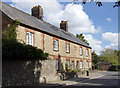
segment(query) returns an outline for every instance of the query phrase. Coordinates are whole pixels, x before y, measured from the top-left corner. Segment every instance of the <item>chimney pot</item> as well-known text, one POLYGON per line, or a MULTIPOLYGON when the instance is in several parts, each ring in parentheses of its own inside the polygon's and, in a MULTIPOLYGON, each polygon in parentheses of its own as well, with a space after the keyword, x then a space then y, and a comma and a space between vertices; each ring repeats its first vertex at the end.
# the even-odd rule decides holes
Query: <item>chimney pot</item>
POLYGON ((68 23, 69 22, 65 21, 62 20, 60 24, 60 28, 68 32, 68 23))
POLYGON ((32 16, 33 16, 41 20, 43 20, 43 9, 39 4, 38 6, 34 6, 31 10, 32 12, 32 16))

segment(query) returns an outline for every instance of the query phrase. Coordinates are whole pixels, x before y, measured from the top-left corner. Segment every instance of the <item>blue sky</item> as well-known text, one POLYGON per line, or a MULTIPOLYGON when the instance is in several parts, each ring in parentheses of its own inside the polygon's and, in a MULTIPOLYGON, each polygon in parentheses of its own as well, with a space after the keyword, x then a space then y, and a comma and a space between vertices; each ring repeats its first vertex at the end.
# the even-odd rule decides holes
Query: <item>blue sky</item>
MULTIPOLYGON (((84 6, 81 2, 75 4, 82 4, 85 12, 86 12, 96 27, 101 26, 101 30, 102 29, 100 33, 95 34, 91 34, 94 35, 92 36, 99 40, 105 43, 102 43, 102 47, 105 48, 109 43, 110 45, 110 41, 107 41, 101 38, 103 33, 107 32, 118 33, 118 8, 113 8, 113 7, 115 3, 113 2, 102 2, 103 6, 99 7, 94 3, 87 2, 84 6), (105 19, 107 18, 111 18, 111 21, 109 22, 105 19)), ((68 3, 72 3, 70 2, 61 2, 61 4, 67 5, 68 3)))
MULTIPOLYGON (((44 20, 55 25, 59 27, 59 24, 61 20, 67 20, 68 22, 69 28, 69 32, 73 33, 74 34, 78 33, 83 33, 85 37, 85 39, 89 42, 93 49, 97 54, 100 54, 100 51, 104 49, 105 48, 110 48, 117 49, 118 47, 118 8, 113 8, 114 2, 102 2, 103 6, 101 7, 96 6, 96 4, 94 3, 89 3, 91 2, 86 3, 86 5, 81 4, 81 2, 77 3, 76 5, 72 5, 72 2, 59 2, 56 0, 52 0, 55 2, 53 3, 52 1, 52 4, 49 0, 45 0, 41 3, 42 2, 36 3, 34 2, 25 4, 24 2, 22 3, 18 2, 14 2, 14 0, 11 0, 11 2, 7 2, 7 4, 11 5, 30 14, 30 11, 33 6, 40 4, 44 9, 44 20), (49 2, 46 3, 45 1, 49 1, 49 2), (54 17, 53 15, 54 13, 54 17)), ((26 0, 22 0, 24 1, 26 0)))

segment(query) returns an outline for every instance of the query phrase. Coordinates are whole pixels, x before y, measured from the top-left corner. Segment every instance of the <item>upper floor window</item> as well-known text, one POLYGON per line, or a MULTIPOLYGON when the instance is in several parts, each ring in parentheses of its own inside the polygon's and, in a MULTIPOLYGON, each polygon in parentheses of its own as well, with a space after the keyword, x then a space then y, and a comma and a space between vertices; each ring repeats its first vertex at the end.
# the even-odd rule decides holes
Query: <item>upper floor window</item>
POLYGON ((54 39, 54 50, 58 51, 58 40, 56 39, 54 39))
POLYGON ((88 56, 88 49, 86 49, 86 56, 88 56))
POLYGON ((82 48, 82 47, 80 47, 80 55, 82 55, 82 51, 83 53, 82 48))
POLYGON ((70 44, 68 43, 66 43, 66 52, 69 53, 70 51, 70 44))
POLYGON ((30 45, 33 45, 34 41, 33 35, 35 35, 31 32, 27 31, 26 34, 26 43, 30 45))

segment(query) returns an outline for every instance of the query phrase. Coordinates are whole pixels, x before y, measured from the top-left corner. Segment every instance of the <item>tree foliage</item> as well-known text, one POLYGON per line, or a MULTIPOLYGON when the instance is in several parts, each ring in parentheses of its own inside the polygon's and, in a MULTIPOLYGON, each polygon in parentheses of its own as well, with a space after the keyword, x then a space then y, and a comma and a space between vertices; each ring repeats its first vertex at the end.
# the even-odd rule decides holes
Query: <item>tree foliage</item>
POLYGON ((118 57, 120 53, 119 54, 120 50, 115 50, 108 48, 104 49, 106 50, 101 51, 100 60, 101 61, 106 61, 112 63, 114 65, 118 65, 118 57))
POLYGON ((9 23, 9 27, 2 32, 3 38, 8 40, 12 40, 10 39, 15 40, 16 40, 17 35, 16 31, 16 27, 21 24, 19 22, 18 20, 14 20, 16 21, 12 21, 10 25, 9 23))
MULTIPOLYGON (((98 7, 100 7, 104 4, 102 4, 102 0, 90 0, 90 2, 95 2, 98 7)), ((120 0, 116 0, 118 1, 114 3, 116 4, 112 7, 114 8, 115 7, 120 7, 120 0)), ((84 4, 85 5, 88 0, 82 0, 82 4, 84 4)), ((77 4, 75 3, 79 0, 73 0, 73 4, 77 4)))
POLYGON ((94 52, 92 52, 92 59, 93 65, 95 65, 100 62, 105 61, 112 63, 114 65, 120 65, 120 63, 118 63, 118 59, 120 55, 120 50, 115 50, 108 48, 104 49, 102 52, 101 50, 101 54, 99 56, 94 52))
POLYGON ((98 55, 93 51, 92 54, 92 61, 93 65, 96 65, 100 60, 98 55))
POLYGON ((76 34, 77 39, 78 38, 88 45, 90 44, 87 42, 87 39, 86 41, 83 35, 83 34, 78 35, 80 34, 76 34))

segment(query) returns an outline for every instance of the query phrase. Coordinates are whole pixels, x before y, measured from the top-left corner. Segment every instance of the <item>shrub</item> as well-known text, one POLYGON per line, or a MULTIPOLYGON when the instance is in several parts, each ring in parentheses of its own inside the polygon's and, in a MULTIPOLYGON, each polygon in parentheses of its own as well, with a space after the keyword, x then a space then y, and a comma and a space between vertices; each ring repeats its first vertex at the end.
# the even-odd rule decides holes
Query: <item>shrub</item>
POLYGON ((89 70, 92 70, 92 68, 89 68, 89 70))
POLYGON ((3 60, 7 60, 5 59, 9 60, 14 59, 18 59, 16 60, 21 59, 19 60, 23 59, 27 60, 28 58, 28 60, 33 59, 34 60, 35 59, 39 59, 43 60, 47 58, 48 57, 48 53, 44 53, 41 49, 39 49, 36 47, 30 46, 32 45, 27 45, 20 43, 17 41, 13 39, 8 39, 10 40, 6 39, 2 39, 2 54, 3 60))

